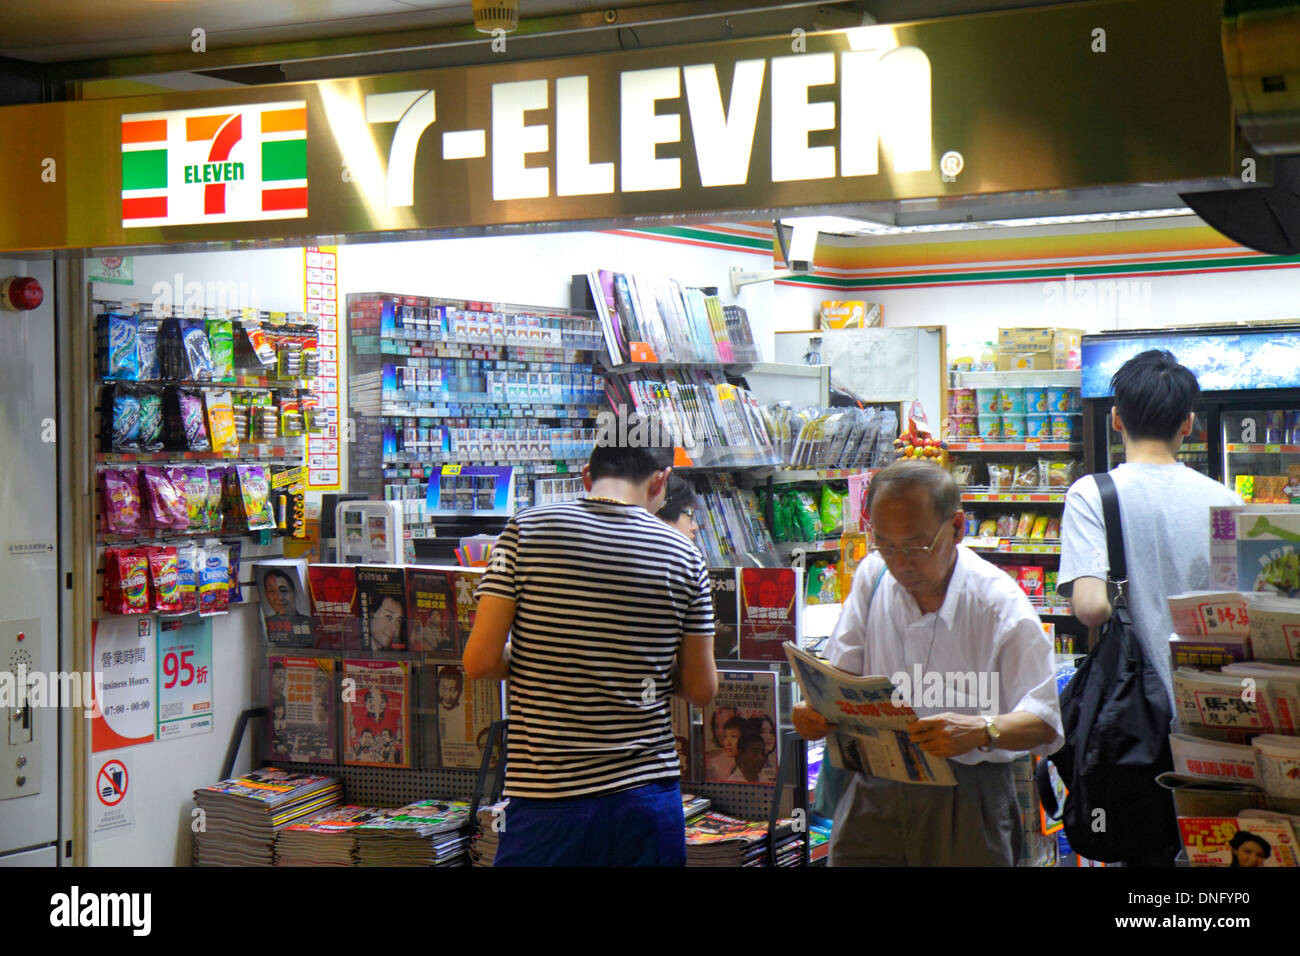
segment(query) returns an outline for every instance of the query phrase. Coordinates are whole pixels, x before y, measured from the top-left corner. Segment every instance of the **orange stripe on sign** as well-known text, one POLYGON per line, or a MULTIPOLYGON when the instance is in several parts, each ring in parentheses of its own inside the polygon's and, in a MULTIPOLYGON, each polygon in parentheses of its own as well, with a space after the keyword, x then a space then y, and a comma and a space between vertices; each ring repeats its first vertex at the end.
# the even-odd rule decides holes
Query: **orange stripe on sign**
POLYGON ((219 114, 206 116, 186 117, 186 141, 207 141, 213 138, 220 127, 232 114, 219 114))
POLYGON ((279 110, 272 110, 264 111, 261 115, 261 132, 268 133, 295 131, 305 131, 306 125, 306 114, 305 107, 279 110))
POLYGON ((122 145, 130 144, 163 141, 167 140, 167 122, 164 118, 159 120, 126 122, 122 122, 122 145))

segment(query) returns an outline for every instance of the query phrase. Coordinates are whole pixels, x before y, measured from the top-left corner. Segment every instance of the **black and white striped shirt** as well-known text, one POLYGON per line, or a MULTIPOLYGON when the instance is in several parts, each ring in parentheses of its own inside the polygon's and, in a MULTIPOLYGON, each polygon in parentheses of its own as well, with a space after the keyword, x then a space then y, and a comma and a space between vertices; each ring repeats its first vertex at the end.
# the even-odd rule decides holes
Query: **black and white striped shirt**
POLYGON ((584 499, 528 509, 509 520, 476 593, 516 601, 509 682, 509 724, 505 796, 556 798, 598 795, 679 777, 679 765, 670 724, 671 669, 685 636, 713 634, 712 600, 704 559, 686 537, 639 506, 584 499))

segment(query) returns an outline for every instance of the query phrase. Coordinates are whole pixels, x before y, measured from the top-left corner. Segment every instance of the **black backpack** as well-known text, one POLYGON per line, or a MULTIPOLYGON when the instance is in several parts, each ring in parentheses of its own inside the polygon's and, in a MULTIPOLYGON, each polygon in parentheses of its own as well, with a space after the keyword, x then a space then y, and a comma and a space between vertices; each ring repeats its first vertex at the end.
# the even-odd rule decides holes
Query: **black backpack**
MULTIPOLYGON (((1127 577, 1119 503, 1113 480, 1108 474, 1096 474, 1107 534, 1111 584, 1116 594, 1112 618, 1104 625, 1099 643, 1082 662, 1060 697, 1065 745, 1050 757, 1068 791, 1062 814, 1065 834, 1072 848, 1085 858, 1105 862, 1138 860, 1170 849, 1180 842, 1170 794, 1155 782, 1156 775, 1172 769, 1169 735, 1172 716, 1167 692, 1158 672, 1150 665, 1131 621, 1124 595, 1127 577)), ((1053 817, 1058 810, 1046 760, 1037 767, 1037 786, 1045 809, 1053 817)))

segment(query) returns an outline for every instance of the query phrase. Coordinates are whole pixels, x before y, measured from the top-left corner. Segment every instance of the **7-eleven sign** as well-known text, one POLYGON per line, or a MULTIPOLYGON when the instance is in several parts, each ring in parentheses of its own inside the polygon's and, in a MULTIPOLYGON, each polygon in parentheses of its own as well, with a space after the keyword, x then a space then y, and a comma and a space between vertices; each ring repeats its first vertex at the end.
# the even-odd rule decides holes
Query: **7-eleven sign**
POLYGON ((130 114, 122 115, 122 227, 152 226, 281 219, 306 217, 308 209, 305 100, 234 107, 130 114))

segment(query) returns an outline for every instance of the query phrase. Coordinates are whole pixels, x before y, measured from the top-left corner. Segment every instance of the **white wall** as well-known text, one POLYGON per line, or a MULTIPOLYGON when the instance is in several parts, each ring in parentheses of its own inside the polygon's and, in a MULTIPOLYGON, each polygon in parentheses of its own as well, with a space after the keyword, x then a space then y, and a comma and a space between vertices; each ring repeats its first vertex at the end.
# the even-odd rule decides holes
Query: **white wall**
POLYGON ((409 294, 541 306, 569 308, 571 277, 599 269, 664 275, 693 286, 717 286, 723 301, 746 308, 760 348, 770 357, 774 327, 771 282, 744 287, 738 297, 731 295, 728 274, 734 264, 751 270, 772 268, 770 252, 757 253, 606 233, 563 232, 550 235, 472 238, 400 243, 351 244, 339 247, 340 293, 388 291, 409 294))

